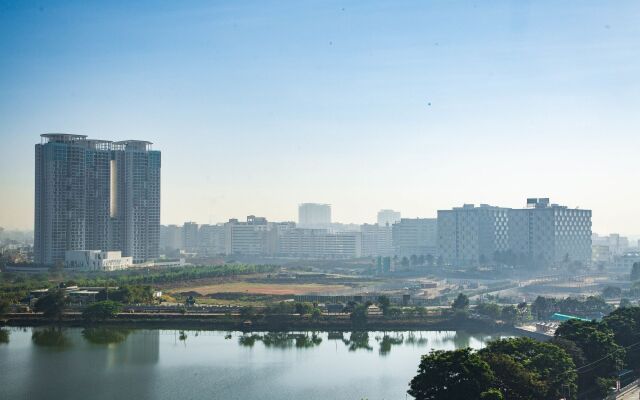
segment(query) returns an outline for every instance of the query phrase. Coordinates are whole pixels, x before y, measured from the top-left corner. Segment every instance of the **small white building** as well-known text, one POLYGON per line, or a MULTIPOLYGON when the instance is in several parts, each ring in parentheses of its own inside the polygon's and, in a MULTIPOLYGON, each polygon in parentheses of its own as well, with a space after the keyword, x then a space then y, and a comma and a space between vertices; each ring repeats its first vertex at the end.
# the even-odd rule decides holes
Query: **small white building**
POLYGON ((133 266, 133 257, 121 257, 121 251, 82 250, 72 250, 65 253, 65 268, 89 271, 112 271, 126 269, 133 266))

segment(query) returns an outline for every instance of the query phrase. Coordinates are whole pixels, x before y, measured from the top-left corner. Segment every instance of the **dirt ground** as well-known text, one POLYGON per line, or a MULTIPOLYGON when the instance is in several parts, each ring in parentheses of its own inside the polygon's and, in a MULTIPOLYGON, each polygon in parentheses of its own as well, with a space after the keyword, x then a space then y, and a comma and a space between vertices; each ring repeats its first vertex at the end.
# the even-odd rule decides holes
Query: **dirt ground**
POLYGON ((345 285, 329 285, 312 283, 304 284, 283 284, 275 283, 271 284, 238 281, 234 282, 226 282, 222 283, 184 286, 168 290, 169 293, 194 291, 204 296, 215 293, 243 293, 254 294, 283 295, 326 294, 340 293, 352 289, 345 285))

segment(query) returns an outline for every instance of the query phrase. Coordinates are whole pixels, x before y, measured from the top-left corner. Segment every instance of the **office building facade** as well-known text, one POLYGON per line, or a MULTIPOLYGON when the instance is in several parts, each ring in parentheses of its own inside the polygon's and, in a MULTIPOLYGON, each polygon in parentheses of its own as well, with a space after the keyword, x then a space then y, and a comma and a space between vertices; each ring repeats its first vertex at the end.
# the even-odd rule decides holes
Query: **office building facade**
POLYGON ((591 210, 572 209, 555 204, 551 204, 547 198, 532 198, 527 200, 527 207, 522 209, 501 208, 482 204, 478 207, 470 204, 448 210, 438 210, 438 254, 445 264, 455 266, 474 266, 483 264, 500 263, 541 268, 549 268, 570 263, 578 263, 582 265, 590 265, 592 256, 591 239, 591 210))

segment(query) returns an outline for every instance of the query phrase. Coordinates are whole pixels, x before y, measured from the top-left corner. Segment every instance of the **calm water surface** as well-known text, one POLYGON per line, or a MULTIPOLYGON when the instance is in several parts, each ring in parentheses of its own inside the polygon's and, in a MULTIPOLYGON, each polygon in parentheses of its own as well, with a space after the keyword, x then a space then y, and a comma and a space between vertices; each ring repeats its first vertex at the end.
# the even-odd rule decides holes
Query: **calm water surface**
POLYGON ((263 333, 243 334, 239 332, 148 330, 27 328, 23 329, 5 329, 0 334, 0 399, 152 399, 156 400, 197 399, 301 399, 312 400, 341 399, 350 400, 405 399, 408 382, 415 374, 421 355, 435 349, 453 349, 463 347, 481 348, 487 342, 501 336, 450 331, 337 333, 323 332, 263 333))

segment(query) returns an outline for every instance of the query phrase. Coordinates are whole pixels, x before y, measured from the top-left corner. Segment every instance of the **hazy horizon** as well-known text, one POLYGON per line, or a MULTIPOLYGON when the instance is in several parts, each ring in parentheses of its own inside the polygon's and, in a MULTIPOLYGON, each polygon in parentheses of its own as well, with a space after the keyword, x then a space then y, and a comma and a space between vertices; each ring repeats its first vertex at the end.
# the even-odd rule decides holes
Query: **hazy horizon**
POLYGON ((549 197, 553 203, 593 210, 593 232, 632 235, 640 233, 637 174, 634 168, 639 141, 640 3, 592 1, 538 2, 507 1, 481 5, 468 2, 325 2, 318 4, 259 2, 227 3, 189 2, 90 3, 78 1, 31 3, 0 1, 0 225, 7 229, 33 229, 34 147, 43 132, 64 132, 111 140, 146 139, 162 152, 162 224, 222 222, 252 214, 275 220, 297 220, 297 204, 304 202, 331 203, 333 220, 348 223, 374 223, 378 209, 393 208, 406 217, 435 217, 438 210, 470 203, 523 208, 527 197, 549 197))

